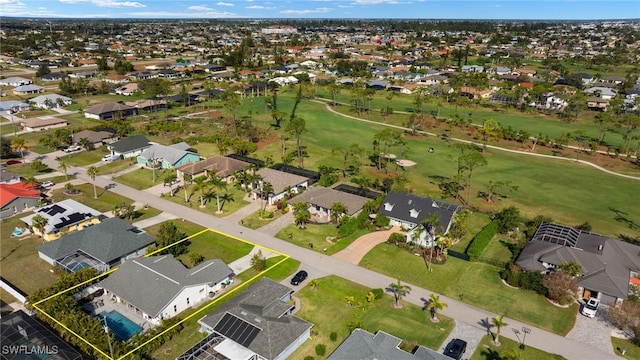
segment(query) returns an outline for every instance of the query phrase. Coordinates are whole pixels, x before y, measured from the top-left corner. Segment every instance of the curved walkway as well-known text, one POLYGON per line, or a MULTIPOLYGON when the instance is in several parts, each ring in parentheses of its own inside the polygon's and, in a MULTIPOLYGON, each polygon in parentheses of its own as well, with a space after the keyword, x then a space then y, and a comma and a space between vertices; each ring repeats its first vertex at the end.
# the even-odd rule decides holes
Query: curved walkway
POLYGON ((340 259, 355 265, 358 265, 364 256, 377 245, 386 242, 389 237, 392 233, 401 231, 400 227, 395 226, 388 230, 378 231, 361 236, 346 248, 333 255, 334 258, 340 259))
MULTIPOLYGON (((588 161, 570 158, 558 157, 556 156, 509 149, 492 145, 486 145, 487 148, 518 154, 554 159, 581 163, 595 168, 603 172, 613 175, 635 180, 640 180, 640 177, 618 173, 604 168, 588 161)), ((340 116, 354 120, 381 126, 384 126, 404 131, 409 131, 411 129, 397 125, 381 123, 376 121, 368 120, 341 113, 332 108, 328 103, 318 100, 311 100, 317 103, 324 104, 328 111, 340 116)), ((448 138, 451 140, 479 146, 485 146, 484 144, 479 143, 472 141, 456 138, 448 138)), ((437 137, 438 134, 418 130, 417 133, 437 137)))

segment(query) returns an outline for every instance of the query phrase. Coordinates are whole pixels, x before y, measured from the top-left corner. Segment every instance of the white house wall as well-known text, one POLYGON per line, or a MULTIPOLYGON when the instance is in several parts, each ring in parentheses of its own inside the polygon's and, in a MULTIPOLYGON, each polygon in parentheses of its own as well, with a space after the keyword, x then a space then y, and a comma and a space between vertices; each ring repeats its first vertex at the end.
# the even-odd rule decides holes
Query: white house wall
POLYGON ((287 359, 290 355, 302 345, 306 340, 310 338, 310 329, 312 328, 308 328, 307 330, 294 341, 280 354, 273 359, 274 360, 283 360, 287 359))

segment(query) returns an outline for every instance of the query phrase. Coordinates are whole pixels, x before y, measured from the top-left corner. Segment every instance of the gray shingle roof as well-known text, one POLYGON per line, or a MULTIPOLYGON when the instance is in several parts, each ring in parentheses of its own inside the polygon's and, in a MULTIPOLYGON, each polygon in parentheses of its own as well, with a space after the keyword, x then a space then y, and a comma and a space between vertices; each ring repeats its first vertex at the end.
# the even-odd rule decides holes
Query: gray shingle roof
POLYGON ((326 360, 451 360, 451 358, 424 347, 420 346, 416 353, 412 354, 400 349, 401 339, 379 330, 375 335, 361 329, 355 329, 338 347, 326 360))
POLYGON ((378 212, 391 218, 414 224, 419 224, 433 213, 437 213, 441 225, 439 229, 441 232, 445 232, 455 213, 459 211, 460 205, 448 203, 441 201, 406 193, 401 193, 389 192, 384 199, 383 204, 378 212), (413 218, 412 214, 417 215, 413 218))
POLYGON ((136 109, 127 105, 114 102, 106 102, 108 103, 97 104, 92 106, 85 110, 85 113, 93 114, 98 115, 111 112, 118 111, 125 111, 132 110, 136 109))
POLYGON ((156 317, 184 288, 198 285, 219 283, 233 274, 233 270, 219 259, 206 261, 189 270, 171 255, 163 255, 129 260, 125 261, 118 270, 100 283, 101 286, 117 295, 152 317, 156 317))
POLYGON ((278 194, 282 193, 287 186, 295 187, 296 186, 303 183, 308 180, 308 178, 301 176, 288 173, 268 168, 263 168, 255 173, 260 176, 264 182, 269 182, 273 186, 274 194, 278 194))
POLYGON ((167 146, 158 144, 153 144, 143 152, 140 156, 148 160, 155 159, 162 159, 166 161, 170 164, 174 164, 186 155, 192 152, 184 150, 182 144, 174 144, 178 147, 171 146, 167 146))
POLYGON ((43 244, 37 247, 38 251, 50 258, 56 260, 80 250, 103 262, 108 265, 124 256, 146 247, 154 243, 155 239, 146 233, 142 232, 135 233, 131 230, 136 228, 127 222, 119 218, 112 218, 90 227, 84 230, 74 232, 57 240, 43 244))
POLYGON ((148 139, 142 135, 133 136, 124 138, 109 145, 109 148, 116 152, 121 153, 125 153, 136 150, 145 148, 150 146, 148 139))
POLYGON ((259 282, 218 309, 202 318, 199 322, 212 330, 227 312, 261 329, 255 338, 247 345, 248 349, 267 359, 274 359, 287 349, 291 344, 314 325, 293 315, 284 315, 293 306, 282 299, 293 292, 290 288, 263 277, 259 282))
POLYGON ((360 196, 320 186, 316 186, 289 200, 289 203, 294 204, 300 202, 306 202, 310 204, 320 206, 326 209, 330 209, 334 203, 339 202, 347 206, 348 212, 347 210, 348 215, 352 215, 361 210, 366 202, 370 201, 370 199, 365 197, 360 196))

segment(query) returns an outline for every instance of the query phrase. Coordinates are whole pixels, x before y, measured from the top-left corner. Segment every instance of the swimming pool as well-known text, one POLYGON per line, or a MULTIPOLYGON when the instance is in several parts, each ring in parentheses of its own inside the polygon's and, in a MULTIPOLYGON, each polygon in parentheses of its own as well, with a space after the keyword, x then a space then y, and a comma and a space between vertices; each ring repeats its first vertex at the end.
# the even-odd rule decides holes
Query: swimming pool
POLYGON ((109 328, 115 335, 118 340, 123 341, 127 341, 134 335, 141 332, 142 328, 118 312, 114 310, 107 313, 99 314, 104 318, 106 318, 107 324, 109 328))

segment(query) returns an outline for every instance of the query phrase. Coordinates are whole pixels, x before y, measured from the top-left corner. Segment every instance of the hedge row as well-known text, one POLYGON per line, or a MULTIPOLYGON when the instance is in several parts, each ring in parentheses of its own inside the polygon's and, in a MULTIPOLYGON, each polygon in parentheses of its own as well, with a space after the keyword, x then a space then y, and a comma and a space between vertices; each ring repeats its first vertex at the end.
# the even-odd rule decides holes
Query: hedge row
POLYGON ((467 255, 469 255, 471 261, 477 260, 481 255, 493 237, 497 234, 498 230, 498 224, 496 221, 492 221, 487 225, 473 238, 468 247, 466 251, 467 255))

